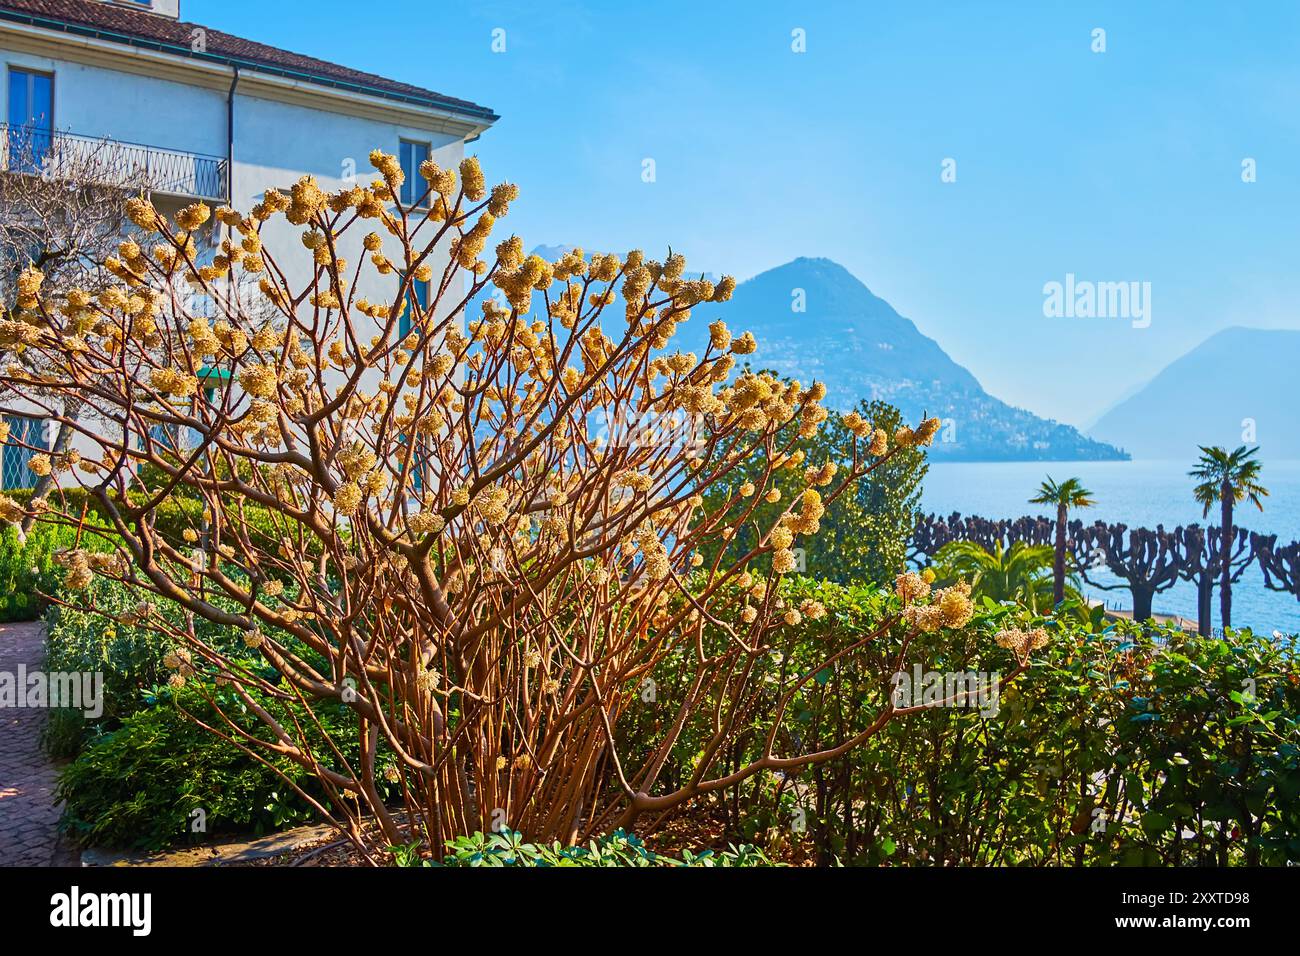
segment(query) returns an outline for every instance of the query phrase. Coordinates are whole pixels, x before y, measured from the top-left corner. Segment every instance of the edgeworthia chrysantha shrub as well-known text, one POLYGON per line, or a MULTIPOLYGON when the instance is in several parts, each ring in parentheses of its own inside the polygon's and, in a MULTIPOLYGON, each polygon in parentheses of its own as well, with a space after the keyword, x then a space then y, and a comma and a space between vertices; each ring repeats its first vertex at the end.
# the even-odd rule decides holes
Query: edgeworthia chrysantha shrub
MULTIPOLYGON (((393 156, 374 152, 375 181, 327 194, 306 176, 286 195, 272 189, 248 214, 194 203, 169 221, 140 197, 127 210, 138 230, 105 265, 119 281, 92 297, 76 289, 47 299, 39 270, 27 269, 0 327, 0 341, 41 353, 39 381, 17 361, 0 374, 0 391, 59 419, 60 395, 80 400, 78 451, 33 457, 33 471, 51 470, 56 490, 25 507, 0 499, 0 517, 109 528, 121 541, 115 553, 65 553, 70 589, 102 573, 140 591, 133 621, 170 628, 149 606, 164 600, 242 634, 246 657, 225 653, 181 631, 188 653, 173 656, 173 683, 192 682, 263 717, 264 734, 215 727, 256 752, 286 756, 316 775, 330 799, 321 809, 369 849, 421 840, 437 855, 458 835, 509 827, 533 839, 572 842, 618 828, 649 827, 696 796, 734 786, 761 772, 792 772, 847 752, 900 712, 886 706, 868 732, 810 753, 788 743, 789 705, 818 667, 774 689, 755 675, 773 633, 824 613, 814 600, 786 607, 778 588, 830 502, 898 449, 930 442, 937 420, 889 434, 851 415, 851 468, 804 460, 774 437, 787 422, 807 437, 825 420, 824 389, 735 367, 757 344, 715 321, 703 354, 673 349, 672 336, 696 306, 729 299, 735 282, 688 278, 683 257, 570 253, 547 263, 511 235, 487 251, 492 230, 518 192, 510 183, 489 189, 474 158, 455 171, 424 163, 414 205, 398 203, 404 173, 393 156), (277 720, 260 704, 269 694, 311 708, 344 705, 357 717, 358 757, 311 748, 304 728, 277 720), (770 480, 779 468, 803 475, 804 488, 735 563, 704 562, 700 545, 734 535, 760 503, 781 499, 770 480), (708 726, 707 744, 683 785, 661 786, 663 764, 686 726, 708 726), (719 769, 731 739, 756 720, 766 729, 760 757, 738 769, 719 769), (625 747, 619 720, 631 707, 659 707, 656 738, 625 747), (657 665, 688 660, 688 690, 676 699, 653 699, 657 665), (703 493, 727 485, 738 462, 764 461, 763 474, 708 511, 703 493), (165 534, 154 520, 162 503, 182 496, 197 502, 182 534, 165 534), (261 233, 279 216, 301 237, 301 249, 264 247, 261 233), (62 490, 85 487, 94 508, 64 508, 62 490), (257 307, 227 290, 255 284, 257 307), (201 261, 198 248, 214 235, 216 256, 201 261), (358 295, 357 288, 386 289, 379 302, 358 295), (428 282, 426 305, 412 291, 428 282)), ((913 575, 898 582, 907 620, 891 614, 872 635, 825 654, 824 669, 881 634, 965 627, 972 611, 965 590, 952 589, 928 601, 929 586, 913 575)))

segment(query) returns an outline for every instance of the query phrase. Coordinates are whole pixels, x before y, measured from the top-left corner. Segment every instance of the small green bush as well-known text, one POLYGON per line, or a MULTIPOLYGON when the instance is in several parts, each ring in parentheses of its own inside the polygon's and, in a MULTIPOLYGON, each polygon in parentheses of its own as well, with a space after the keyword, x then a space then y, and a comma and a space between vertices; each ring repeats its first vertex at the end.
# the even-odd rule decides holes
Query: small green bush
POLYGON ((117 618, 136 606, 141 598, 119 583, 97 576, 88 589, 79 593, 78 600, 91 602, 102 613, 92 613, 69 607, 53 606, 46 616, 46 669, 53 672, 102 673, 102 715, 93 719, 86 718, 82 711, 58 708, 51 710, 45 727, 43 741, 48 754, 57 758, 74 758, 86 740, 115 729, 123 719, 145 707, 145 691, 165 682, 169 674, 162 659, 175 645, 160 639, 156 632, 122 623, 117 618))
POLYGON ((526 843, 520 833, 505 830, 491 834, 478 832, 454 841, 451 852, 439 863, 420 859, 414 846, 392 848, 397 866, 500 867, 751 867, 775 865, 763 852, 751 846, 733 846, 724 851, 705 850, 697 854, 686 850, 679 858, 654 853, 636 836, 619 830, 583 845, 565 847, 558 843, 547 845, 526 843))
POLYGON ((0 526, 0 621, 21 621, 39 619, 46 603, 39 597, 39 592, 49 593, 58 585, 59 570, 53 562, 53 554, 62 544, 63 535, 60 529, 50 528, 34 529, 25 542, 20 542, 17 528, 8 524, 0 526))
MULTIPOLYGON (((313 808, 273 770, 197 724, 187 713, 217 728, 226 727, 201 692, 187 688, 175 693, 163 687, 144 697, 145 708, 123 719, 119 727, 91 742, 62 773, 56 794, 66 802, 61 827, 80 844, 156 850, 188 842, 203 842, 216 833, 265 833, 314 820, 313 808), (204 829, 194 828, 201 818, 204 829)), ((343 707, 317 709, 330 734, 346 751, 352 720, 343 707)), ((284 759, 274 765, 319 798, 319 788, 300 768, 284 759)), ((242 724, 252 731, 261 725, 250 713, 242 724)), ((229 690, 222 709, 239 709, 229 690)))

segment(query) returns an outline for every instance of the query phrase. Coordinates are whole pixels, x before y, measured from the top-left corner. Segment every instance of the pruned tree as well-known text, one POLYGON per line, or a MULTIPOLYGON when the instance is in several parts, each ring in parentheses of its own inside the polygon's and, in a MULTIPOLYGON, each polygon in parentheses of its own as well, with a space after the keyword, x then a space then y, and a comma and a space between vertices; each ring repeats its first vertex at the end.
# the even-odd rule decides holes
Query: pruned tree
POLYGON ((1266 589, 1292 594, 1300 601, 1300 542, 1293 541, 1286 545, 1278 546, 1276 535, 1265 536, 1251 532, 1250 537, 1250 552, 1261 568, 1266 589))
POLYGON ((1125 525, 1098 522, 1080 530, 1091 560, 1080 562, 1082 577, 1092 586, 1104 590, 1128 589, 1132 598, 1132 613, 1134 621, 1145 621, 1151 617, 1154 597, 1174 586, 1180 578, 1182 567, 1176 532, 1168 532, 1160 525, 1154 531, 1144 528, 1128 529, 1125 525), (1088 573, 1103 568, 1119 579, 1119 583, 1102 582, 1088 573))
MULTIPOLYGON (((38 403, 80 436, 68 451, 34 457, 32 467, 55 476, 54 491, 26 507, 0 500, 0 512, 106 534, 115 550, 65 553, 70 589, 102 575, 136 589, 145 599, 131 617, 184 644, 172 682, 197 684, 227 721, 210 728, 256 754, 287 759, 311 771, 327 795, 320 809, 367 851, 415 839, 437 854, 457 834, 508 826, 536 839, 569 841, 660 819, 701 795, 725 790, 762 773, 792 773, 847 753, 908 709, 885 702, 863 732, 795 747, 782 729, 816 674, 882 640, 901 667, 916 634, 968 626, 973 608, 961 584, 935 595, 916 573, 900 577, 898 601, 869 635, 852 634, 775 687, 762 667, 782 629, 825 612, 815 601, 786 606, 779 582, 794 566, 793 546, 816 533, 826 506, 891 457, 931 441, 937 419, 889 434, 855 418, 839 469, 793 457, 793 441, 819 431, 825 388, 734 370, 735 356, 753 353, 755 340, 714 322, 703 355, 671 350, 672 333, 697 304, 728 299, 735 282, 687 278, 683 257, 568 253, 554 263, 529 255, 514 235, 483 256, 492 230, 518 192, 507 183, 488 190, 475 159, 451 171, 426 161, 417 205, 398 203, 403 174, 395 158, 375 151, 376 181, 327 194, 306 176, 286 195, 272 189, 248 214, 221 207, 214 216, 230 233, 212 264, 197 263, 194 237, 214 213, 195 203, 170 222, 139 198, 128 212, 154 248, 129 241, 104 264, 117 281, 102 291, 47 295, 39 269, 26 269, 4 334, 21 339, 47 371, 12 362, 0 373, 0 392, 38 403), (276 318, 254 321, 229 298, 215 323, 188 310, 184 287, 208 290, 234 272, 255 276, 276 318), (646 747, 624 748, 620 723, 664 665, 683 692, 666 701, 646 747), (744 555, 704 561, 705 544, 734 536, 772 496, 781 469, 802 477, 744 555), (261 240, 264 224, 280 215, 297 228, 315 267, 302 285, 261 240), (161 600, 243 635, 247 658, 172 626, 153 608, 161 600), (355 752, 312 744, 313 714, 322 706, 343 707, 355 718, 355 752), (687 728, 705 741, 687 777, 669 788, 660 783, 667 756, 687 728), (160 507, 180 494, 202 503, 180 535, 162 530, 160 507), (762 727, 757 756, 736 770, 717 770, 737 734, 762 727), (706 508, 705 495, 751 461, 764 462, 757 479, 706 508), (70 398, 112 427, 93 430, 59 411, 70 398), (501 291, 465 325, 459 312, 489 286, 501 291), (341 245, 369 227, 362 261, 346 262, 341 245), (94 508, 75 508, 62 490, 83 487, 94 508), (258 733, 228 715, 235 707, 261 718, 258 733), (388 291, 376 302, 357 294, 361 280, 388 291), (413 281, 432 283, 427 307, 412 294, 413 281), (540 295, 543 318, 523 320, 540 295), (188 433, 184 446, 157 435, 188 433)), ((1037 644, 1002 636, 1018 675, 1037 644)))
MULTIPOLYGON (((41 272, 46 295, 59 295, 75 289, 94 296, 113 279, 103 264, 125 237, 130 225, 125 213, 124 199, 149 186, 143 168, 129 161, 123 147, 109 140, 86 140, 42 133, 38 137, 10 135, 0 168, 0 303, 11 303, 11 311, 0 310, 0 319, 13 320, 12 308, 17 299, 19 277, 29 266, 41 272)), ((15 359, 36 375, 44 373, 44 354, 28 348, 21 335, 0 335, 0 364, 15 359)), ((62 419, 75 422, 81 412, 80 397, 64 392, 56 406, 62 419)), ((53 438, 53 452, 65 454, 75 432, 73 425, 61 424, 53 438)), ((34 496, 43 497, 52 481, 48 475, 35 478, 34 496)), ((22 532, 30 530, 33 519, 30 515, 22 524, 22 532)))

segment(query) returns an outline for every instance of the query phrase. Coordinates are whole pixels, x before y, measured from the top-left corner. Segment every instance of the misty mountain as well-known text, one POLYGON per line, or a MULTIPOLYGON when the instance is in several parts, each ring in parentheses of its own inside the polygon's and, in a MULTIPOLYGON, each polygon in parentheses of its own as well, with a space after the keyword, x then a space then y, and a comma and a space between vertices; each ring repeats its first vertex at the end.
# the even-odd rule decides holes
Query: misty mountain
POLYGON ((971 372, 954 361, 941 347, 839 264, 824 258, 799 258, 739 284, 730 303, 696 308, 686 337, 693 342, 710 320, 721 315, 735 334, 752 330, 760 347, 750 358, 753 368, 768 368, 806 383, 822 380, 828 388, 827 405, 844 412, 863 399, 883 399, 898 407, 913 423, 926 414, 947 420, 930 453, 936 460, 1103 460, 1124 458, 1117 449, 1082 435, 1072 426, 1041 418, 989 395, 971 372))
POLYGON ((1122 446, 1135 457, 1194 459, 1199 445, 1221 445, 1230 449, 1242 444, 1259 445, 1261 458, 1300 458, 1300 431, 1294 423, 1296 369, 1300 366, 1300 331, 1233 327, 1218 332, 1161 371, 1144 386, 1104 414, 1089 432, 1095 437, 1122 446))

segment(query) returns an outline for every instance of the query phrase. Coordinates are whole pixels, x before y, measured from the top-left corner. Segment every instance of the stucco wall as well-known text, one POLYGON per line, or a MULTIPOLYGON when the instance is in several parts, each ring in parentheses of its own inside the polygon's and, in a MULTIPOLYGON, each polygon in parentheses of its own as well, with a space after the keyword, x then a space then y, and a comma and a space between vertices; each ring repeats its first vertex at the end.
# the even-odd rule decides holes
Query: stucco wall
POLYGON ((168 149, 222 156, 226 153, 226 102, 222 92, 171 81, 7 48, 0 36, 0 59, 5 67, 0 83, 4 85, 4 103, 8 102, 8 66, 53 74, 53 125, 57 130, 98 138, 102 137, 168 149))

